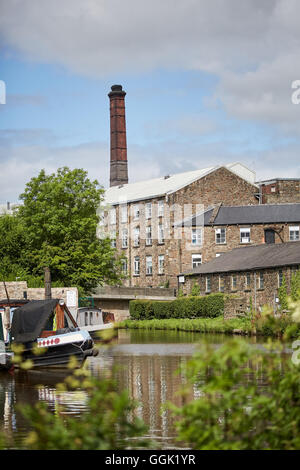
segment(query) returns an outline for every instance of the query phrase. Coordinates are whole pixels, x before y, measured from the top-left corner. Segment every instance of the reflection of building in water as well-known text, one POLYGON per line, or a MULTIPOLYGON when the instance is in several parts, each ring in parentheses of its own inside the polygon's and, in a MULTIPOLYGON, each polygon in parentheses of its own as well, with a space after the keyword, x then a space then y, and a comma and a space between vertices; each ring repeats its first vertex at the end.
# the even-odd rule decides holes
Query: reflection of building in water
POLYGON ((174 420, 171 416, 170 411, 162 406, 169 400, 177 406, 182 406, 186 400, 193 400, 193 386, 191 386, 188 395, 184 397, 180 393, 182 385, 186 384, 186 378, 184 372, 184 367, 189 357, 171 356, 162 356, 156 355, 142 356, 134 355, 125 357, 119 356, 117 361, 121 366, 117 372, 117 379, 120 389, 127 388, 132 398, 138 402, 139 404, 136 410, 136 415, 143 419, 147 426, 149 426, 149 434, 156 438, 161 437, 165 439, 174 435, 174 430, 173 428, 174 420))

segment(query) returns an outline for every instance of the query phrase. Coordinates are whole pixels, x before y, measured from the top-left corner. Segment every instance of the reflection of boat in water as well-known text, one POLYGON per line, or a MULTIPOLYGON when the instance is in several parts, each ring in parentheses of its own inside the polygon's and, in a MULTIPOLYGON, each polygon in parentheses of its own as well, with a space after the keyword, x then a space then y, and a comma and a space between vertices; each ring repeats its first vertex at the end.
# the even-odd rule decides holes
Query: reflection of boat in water
POLYGON ((93 337, 98 336, 96 335, 102 331, 112 329, 114 328, 114 323, 110 321, 106 322, 109 318, 100 308, 90 307, 81 307, 77 309, 76 321, 81 331, 86 331, 93 337))
POLYGON ((65 304, 63 300, 53 299, 49 300, 33 300, 14 310, 13 315, 10 332, 10 346, 16 344, 21 344, 24 349, 22 356, 23 360, 30 359, 33 363, 34 367, 39 367, 60 366, 68 364, 71 356, 75 357, 81 366, 87 357, 97 354, 97 350, 95 350, 93 341, 89 333, 80 329, 65 304), (45 347, 45 351, 41 349, 45 347))

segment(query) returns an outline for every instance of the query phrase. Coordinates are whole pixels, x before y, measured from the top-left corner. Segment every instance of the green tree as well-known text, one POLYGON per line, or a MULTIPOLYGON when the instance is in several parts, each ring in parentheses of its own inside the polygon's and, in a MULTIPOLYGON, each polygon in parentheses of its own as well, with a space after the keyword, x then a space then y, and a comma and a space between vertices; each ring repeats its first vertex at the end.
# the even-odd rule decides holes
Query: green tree
POLYGON ((28 273, 24 267, 24 247, 26 242, 26 238, 24 232, 24 228, 19 217, 15 214, 11 215, 4 215, 0 217, 0 237, 1 241, 0 248, 0 280, 14 281, 17 277, 21 278, 28 273))
POLYGON ((42 276, 44 266, 50 267, 52 280, 67 285, 75 285, 87 292, 97 285, 104 283, 114 283, 119 281, 120 275, 120 262, 117 258, 115 249, 113 249, 109 238, 99 239, 96 234, 99 221, 98 211, 103 198, 104 191, 100 186, 97 180, 91 182, 87 176, 87 172, 82 169, 71 170, 64 166, 55 173, 48 175, 42 169, 37 177, 33 177, 27 184, 25 190, 20 196, 23 203, 20 207, 18 213, 18 218, 24 229, 25 243, 21 261, 33 276, 42 276))

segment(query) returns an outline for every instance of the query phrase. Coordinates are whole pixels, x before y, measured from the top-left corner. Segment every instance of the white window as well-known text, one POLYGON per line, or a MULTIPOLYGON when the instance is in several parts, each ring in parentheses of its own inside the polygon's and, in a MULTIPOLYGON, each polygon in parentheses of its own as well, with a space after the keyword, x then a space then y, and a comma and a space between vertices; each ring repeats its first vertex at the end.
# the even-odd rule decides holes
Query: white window
POLYGON ((133 207, 133 216, 134 220, 138 220, 140 215, 140 213, 139 204, 135 204, 133 207))
POLYGON ((126 275, 128 271, 128 268, 127 259, 122 259, 121 262, 121 270, 123 275, 126 275))
POLYGON ((240 243, 250 243, 250 228, 240 228, 240 243))
POLYGON ((200 228, 194 228, 196 229, 192 229, 192 245, 202 246, 202 229, 200 228))
POLYGON ((152 245, 152 229, 151 225, 148 225, 146 228, 146 245, 152 245))
POLYGON ((134 246, 137 247, 140 245, 140 227, 135 227, 134 230, 134 246))
POLYGON ((220 292, 224 292, 225 288, 225 280, 224 275, 220 275, 219 278, 219 290, 220 292))
POLYGON ((192 254, 192 268, 196 268, 196 267, 201 265, 202 261, 202 255, 200 254, 192 254))
POLYGON ((260 289, 264 289, 264 276, 263 272, 260 272, 258 275, 258 288, 260 289))
POLYGON ((251 287, 251 276, 250 272, 247 272, 245 275, 245 287, 246 289, 250 289, 251 287))
POLYGON ((159 224, 158 227, 158 243, 160 244, 164 243, 164 229, 163 224, 159 224))
POLYGON ((110 218, 110 224, 112 225, 116 224, 116 208, 114 207, 112 208, 111 208, 109 212, 110 218))
POLYGON ((138 256, 134 258, 134 275, 139 275, 140 273, 140 259, 138 256))
POLYGON ((289 240, 292 241, 299 241, 299 226, 290 226, 289 229, 289 240))
POLYGON ((148 275, 152 275, 152 256, 146 256, 146 274, 148 275))
POLYGON ((206 292, 211 292, 211 276, 206 276, 206 292))
POLYGON ((158 217, 163 217, 164 215, 164 202, 165 201, 161 200, 159 201, 158 202, 158 217))
POLYGON ((231 278, 231 288, 232 290, 236 290, 237 288, 237 277, 236 275, 232 275, 231 278))
POLYGON ((158 258, 158 274, 164 274, 164 255, 159 255, 158 258))
POLYGON ((127 228, 123 228, 125 229, 122 229, 122 248, 127 248, 128 246, 128 232, 127 228))
POLYGON ((217 228, 219 229, 215 229, 216 244, 225 244, 226 242, 226 229, 224 228, 217 228))
POLYGON ((110 237, 111 239, 111 244, 112 248, 116 248, 116 232, 117 231, 113 230, 112 229, 110 237))
POLYGON ((122 223, 126 223, 127 221, 127 205, 122 205, 121 208, 121 221, 122 223))
POLYGON ((283 283, 283 271, 281 270, 279 270, 278 275, 278 287, 281 287, 283 283))
POLYGON ((145 211, 146 217, 146 219, 150 219, 152 216, 152 203, 146 203, 145 211))

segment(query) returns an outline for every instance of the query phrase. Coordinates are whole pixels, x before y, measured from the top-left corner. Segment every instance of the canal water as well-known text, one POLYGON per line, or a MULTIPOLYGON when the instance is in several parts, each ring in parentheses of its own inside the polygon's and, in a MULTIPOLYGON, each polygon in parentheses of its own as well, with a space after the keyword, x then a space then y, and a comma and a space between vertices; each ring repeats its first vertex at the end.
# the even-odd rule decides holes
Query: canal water
MULTIPOLYGON (((128 389, 130 396, 139 403, 136 412, 144 421, 149 428, 147 438, 157 441, 162 448, 180 447, 184 445, 175 442, 174 422, 169 411, 161 410, 161 405, 167 401, 171 401, 177 405, 183 405, 183 399, 179 389, 187 382, 183 367, 202 342, 209 343, 215 347, 219 347, 230 338, 221 334, 215 335, 187 332, 148 330, 119 330, 117 339, 110 346, 96 345, 99 349, 99 356, 87 359, 87 367, 94 376, 101 377, 117 367, 115 372, 119 389, 128 389)), ((17 442, 21 442, 22 438, 28 434, 29 430, 28 426, 15 405, 22 403, 34 404, 38 401, 45 401, 51 410, 56 414, 58 405, 63 405, 66 414, 77 416, 87 411, 87 396, 85 391, 62 392, 57 390, 56 385, 64 380, 66 374, 64 370, 33 370, 26 372, 0 373, 0 429, 4 428, 6 434, 15 436, 17 442)), ((190 385, 190 399, 196 398, 198 394, 197 388, 190 385)), ((256 338, 243 338, 243 340, 252 343, 256 343, 256 338)))

